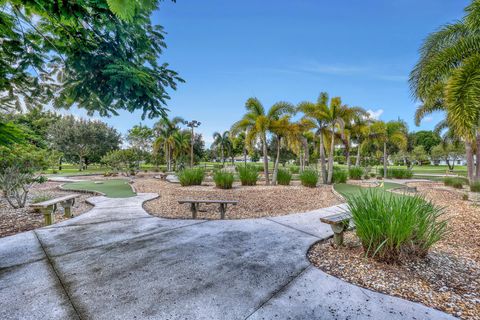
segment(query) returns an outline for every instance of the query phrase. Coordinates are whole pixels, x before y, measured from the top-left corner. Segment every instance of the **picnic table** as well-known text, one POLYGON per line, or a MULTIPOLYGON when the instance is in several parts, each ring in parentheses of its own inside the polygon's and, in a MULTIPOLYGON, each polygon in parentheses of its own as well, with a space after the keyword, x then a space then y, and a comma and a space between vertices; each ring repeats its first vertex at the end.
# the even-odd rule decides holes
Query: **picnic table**
POLYGON ((64 196, 60 197, 33 204, 29 206, 33 208, 38 209, 43 213, 44 217, 45 225, 52 225, 55 221, 55 216, 54 214, 57 209, 57 206, 60 205, 64 208, 64 215, 69 218, 72 217, 71 207, 75 204, 75 199, 81 196, 78 194, 71 194, 64 196))
POLYGON ((199 210, 199 205, 203 203, 204 204, 219 204, 219 210, 221 219, 225 219, 225 215, 226 211, 228 205, 237 205, 238 201, 236 200, 217 200, 195 199, 186 199, 184 200, 179 200, 178 203, 181 204, 186 204, 184 203, 190 204, 190 209, 192 213, 192 218, 195 219, 197 218, 197 214, 199 210))

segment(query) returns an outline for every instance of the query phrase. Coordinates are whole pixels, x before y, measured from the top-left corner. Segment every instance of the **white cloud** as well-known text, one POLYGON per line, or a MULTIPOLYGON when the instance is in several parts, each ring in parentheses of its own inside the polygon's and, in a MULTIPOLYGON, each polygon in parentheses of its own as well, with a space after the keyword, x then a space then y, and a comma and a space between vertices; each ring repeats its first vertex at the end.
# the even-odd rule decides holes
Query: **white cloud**
POLYGON ((373 110, 369 110, 371 109, 367 110, 367 112, 370 116, 372 118, 376 120, 378 120, 383 113, 384 111, 383 109, 373 110))

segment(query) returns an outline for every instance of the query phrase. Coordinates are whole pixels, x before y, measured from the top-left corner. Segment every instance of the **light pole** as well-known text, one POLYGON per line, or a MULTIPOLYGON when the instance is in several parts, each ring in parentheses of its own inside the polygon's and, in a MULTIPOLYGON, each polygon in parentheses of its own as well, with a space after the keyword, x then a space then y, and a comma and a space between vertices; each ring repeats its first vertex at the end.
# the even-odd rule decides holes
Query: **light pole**
POLYGON ((193 167, 194 159, 193 149, 194 143, 194 128, 195 128, 201 125, 201 122, 200 122, 196 120, 191 120, 193 121, 185 121, 184 124, 191 128, 191 135, 190 162, 190 167, 193 167))

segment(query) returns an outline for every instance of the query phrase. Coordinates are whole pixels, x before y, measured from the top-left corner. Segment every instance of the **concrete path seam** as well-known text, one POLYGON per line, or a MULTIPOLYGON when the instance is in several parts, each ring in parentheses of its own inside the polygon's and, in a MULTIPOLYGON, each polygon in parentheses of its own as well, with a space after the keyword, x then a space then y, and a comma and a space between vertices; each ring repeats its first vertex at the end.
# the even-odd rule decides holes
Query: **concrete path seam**
MULTIPOLYGON (((127 221, 143 219, 148 219, 157 218, 153 216, 146 216, 144 217, 139 217, 131 218, 119 219, 103 221, 89 222, 78 224, 58 225, 53 225, 46 228, 44 229, 57 229, 69 227, 78 227, 92 225, 98 225, 103 224, 120 221, 127 221)), ((64 221, 69 221, 67 220, 66 220, 64 221)))
POLYGON ((322 238, 318 236, 303 230, 301 230, 297 228, 293 227, 283 223, 273 220, 273 218, 266 218, 266 220, 276 223, 284 227, 286 227, 294 230, 298 232, 300 232, 306 234, 310 236, 312 236, 318 239, 325 239, 330 237, 331 236, 323 238, 322 238))
POLYGON ((261 305, 257 308, 245 318, 243 320, 247 320, 271 300, 273 299, 279 294, 285 290, 292 282, 304 274, 312 265, 310 263, 296 275, 280 288, 273 293, 268 299, 261 303, 261 305))
POLYGON ((82 320, 82 318, 73 301, 72 298, 68 292, 59 274, 54 265, 52 260, 51 260, 44 247, 43 244, 35 231, 33 231, 34 234, 36 238, 40 245, 40 246, 46 257, 46 260, 54 273, 62 288, 75 313, 77 315, 78 319, 82 320))
POLYGON ((22 266, 23 266, 34 263, 42 261, 46 259, 47 258, 39 258, 41 259, 37 259, 28 261, 21 263, 11 265, 3 266, 5 267, 0 267, 0 272, 3 271, 16 268, 22 266))

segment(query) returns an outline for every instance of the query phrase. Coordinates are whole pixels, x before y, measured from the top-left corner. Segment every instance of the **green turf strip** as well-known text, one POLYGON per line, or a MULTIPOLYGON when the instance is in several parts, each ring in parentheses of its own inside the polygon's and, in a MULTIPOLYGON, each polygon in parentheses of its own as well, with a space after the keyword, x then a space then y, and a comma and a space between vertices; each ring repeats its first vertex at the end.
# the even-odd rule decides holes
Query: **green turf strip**
POLYGON ((95 191, 103 193, 108 197, 113 198, 123 198, 132 197, 136 195, 133 191, 126 179, 113 179, 111 180, 98 180, 102 183, 93 183, 96 181, 87 181, 68 183, 64 185, 64 189, 79 190, 95 191))

